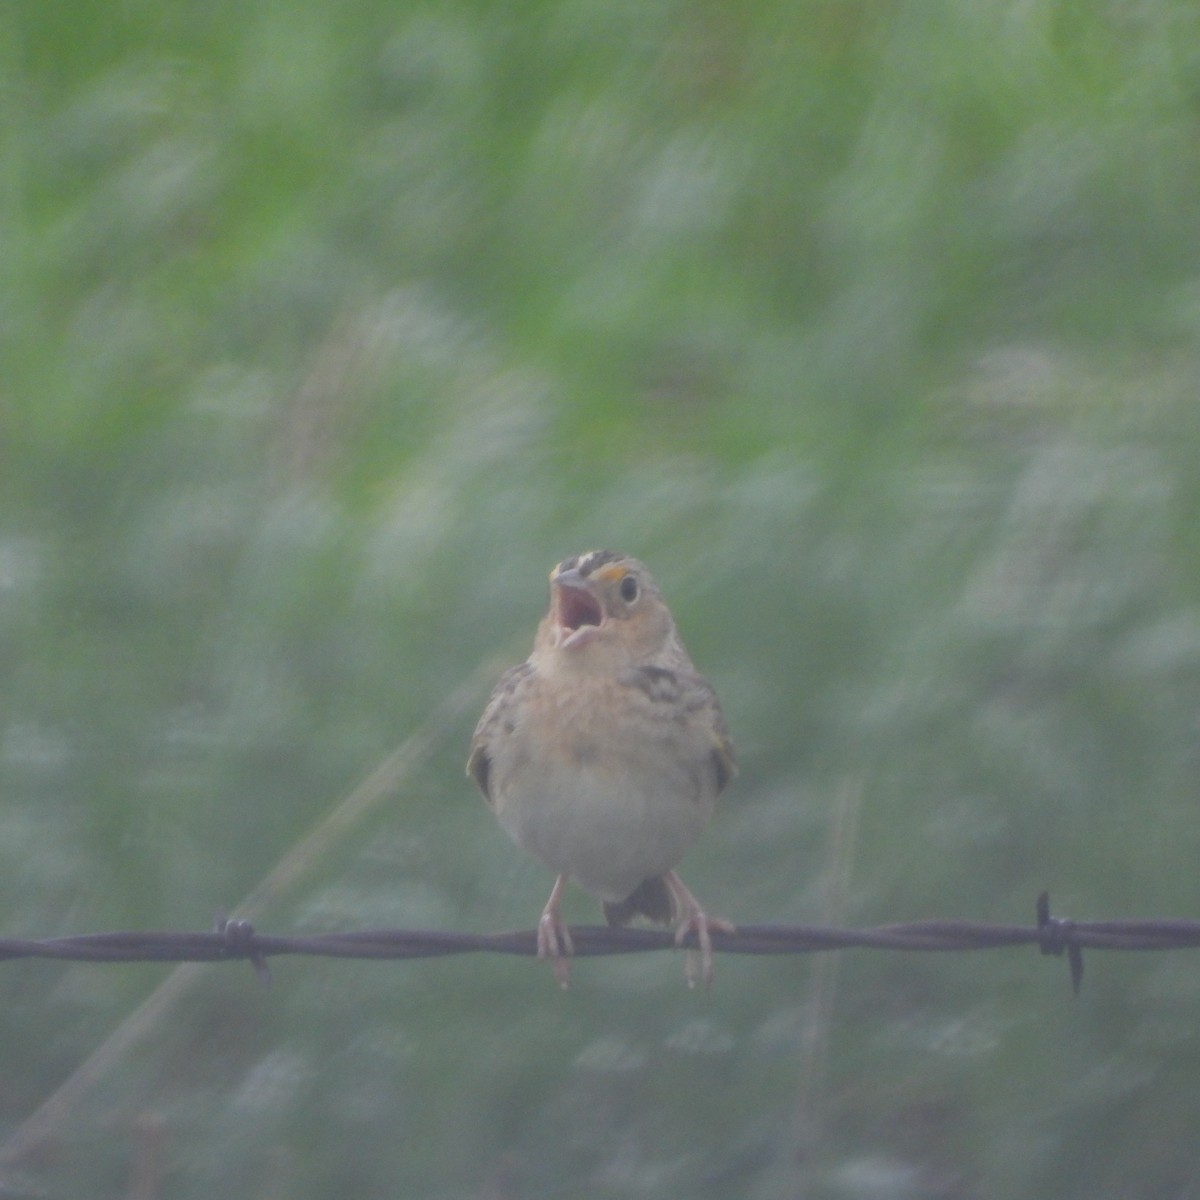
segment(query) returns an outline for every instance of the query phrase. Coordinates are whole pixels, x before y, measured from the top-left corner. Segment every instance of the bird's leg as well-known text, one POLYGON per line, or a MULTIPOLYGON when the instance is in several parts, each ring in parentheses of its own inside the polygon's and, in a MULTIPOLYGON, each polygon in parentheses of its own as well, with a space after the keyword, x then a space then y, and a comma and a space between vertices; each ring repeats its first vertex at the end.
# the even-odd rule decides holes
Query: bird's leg
POLYGON ((708 917, 696 899, 674 870, 668 870, 663 878, 675 901, 678 910, 684 916, 677 928, 675 939, 677 945, 682 945, 690 932, 695 932, 699 949, 686 951, 685 971, 689 987, 694 987, 698 979, 706 989, 711 987, 714 975, 713 957, 710 930, 727 933, 735 933, 735 928, 730 922, 717 918, 708 917))
POLYGON ((537 954, 540 959, 551 959, 556 980, 564 990, 569 986, 570 968, 569 958, 574 952, 569 930, 561 918, 559 910, 562 896, 569 878, 561 873, 556 880, 550 896, 538 922, 537 933, 537 954))

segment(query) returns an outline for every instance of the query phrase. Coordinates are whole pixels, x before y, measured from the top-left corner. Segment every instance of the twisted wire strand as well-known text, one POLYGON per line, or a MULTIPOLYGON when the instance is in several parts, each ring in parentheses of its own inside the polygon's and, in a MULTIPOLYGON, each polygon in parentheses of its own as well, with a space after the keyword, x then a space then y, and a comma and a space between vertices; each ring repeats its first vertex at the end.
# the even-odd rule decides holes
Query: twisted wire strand
MULTIPOLYGON (((288 955, 388 960, 425 958, 481 952, 525 956, 537 955, 536 930, 487 933, 394 929, 383 929, 285 936, 258 933, 247 921, 219 919, 213 931, 120 931, 38 939, 0 938, 0 960, 37 958, 97 962, 212 962, 249 960, 264 973, 267 959, 288 955)), ((1082 975, 1082 950, 1162 950, 1200 947, 1200 921, 1165 919, 1074 921, 1050 916, 1048 896, 1039 897, 1036 925, 1013 925, 960 920, 925 920, 860 928, 838 928, 809 925, 745 924, 731 932, 711 931, 713 951, 732 954, 777 955, 857 948, 909 951, 967 951, 1036 944, 1044 954, 1068 955, 1076 988, 1082 975)), ((623 927, 573 926, 571 934, 577 958, 675 949, 676 939, 671 931, 623 927)), ((693 932, 681 944, 695 948, 693 932)))

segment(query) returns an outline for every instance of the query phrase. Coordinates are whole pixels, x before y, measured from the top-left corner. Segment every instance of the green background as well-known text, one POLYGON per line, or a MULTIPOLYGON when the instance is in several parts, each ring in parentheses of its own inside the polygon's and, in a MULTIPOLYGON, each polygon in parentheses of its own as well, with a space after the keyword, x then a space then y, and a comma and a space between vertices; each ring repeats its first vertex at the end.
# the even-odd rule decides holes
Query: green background
MULTIPOLYGON (((528 1, 16 2, 0 21, 0 934, 31 937, 122 928, 201 929, 245 899, 264 932, 397 927, 494 930, 532 926, 552 880, 507 842, 461 772, 471 727, 500 668, 525 656, 555 560, 610 544, 651 564, 697 662, 719 688, 742 773, 682 873, 710 910, 733 920, 871 924, 926 916, 1031 923, 1038 890, 1071 917, 1198 916, 1200 684, 1200 12, 1192 2, 528 1)), ((13 1196, 636 1198, 1183 1196, 1200 1192, 1200 964, 1190 952, 1089 956, 1083 995, 1072 999, 1063 962, 1014 949, 982 955, 869 952, 756 960, 719 956, 713 992, 688 992, 677 954, 582 961, 565 996, 541 963, 494 957, 388 964, 279 959, 268 991, 246 966, 168 967, 0 963, 0 1184, 13 1196)), ((592 923, 599 909, 576 892, 567 917, 592 923)))

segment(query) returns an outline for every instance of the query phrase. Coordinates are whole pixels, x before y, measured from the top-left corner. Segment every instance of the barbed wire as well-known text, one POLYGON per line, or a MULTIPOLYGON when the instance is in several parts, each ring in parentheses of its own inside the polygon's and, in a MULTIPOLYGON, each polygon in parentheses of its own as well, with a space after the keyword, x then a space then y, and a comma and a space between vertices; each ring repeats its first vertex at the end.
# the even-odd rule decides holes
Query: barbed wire
MULTIPOLYGON (((220 917, 211 932, 130 931, 88 934, 42 939, 0 938, 0 960, 36 958, 94 962, 251 962, 264 982, 269 981, 267 959, 287 955, 386 960, 424 958, 482 952, 536 957, 536 930, 483 933, 386 929, 287 936, 259 934, 248 921, 220 917)), ((1036 925, 1024 926, 957 920, 925 920, 854 929, 804 925, 752 924, 738 926, 733 932, 711 931, 713 951, 732 954, 773 955, 860 948, 912 951, 967 951, 1036 944, 1043 954, 1067 957, 1073 991, 1078 992, 1083 978, 1083 949, 1160 950, 1200 947, 1200 921, 1169 919, 1077 921, 1051 916, 1048 893, 1038 896, 1036 925)), ((571 933, 576 958, 675 949, 675 935, 669 931, 622 927, 572 926, 571 933)), ((694 932, 680 944, 696 949, 694 932)))

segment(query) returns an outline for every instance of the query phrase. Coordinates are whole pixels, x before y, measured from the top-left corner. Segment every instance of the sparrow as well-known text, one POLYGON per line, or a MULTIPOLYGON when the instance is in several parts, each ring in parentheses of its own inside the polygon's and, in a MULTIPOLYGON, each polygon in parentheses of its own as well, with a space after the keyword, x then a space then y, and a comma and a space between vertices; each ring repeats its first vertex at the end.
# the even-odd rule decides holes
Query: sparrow
POLYGON ((559 985, 567 987, 573 944, 559 907, 569 880, 600 901, 608 924, 623 926, 639 915, 663 924, 677 923, 676 944, 693 932, 700 951, 687 953, 687 983, 712 985, 713 957, 710 930, 734 931, 730 923, 709 917, 674 869, 711 817, 718 797, 735 774, 734 751, 714 689, 692 664, 658 586, 640 560, 610 550, 596 550, 562 560, 550 573, 550 608, 539 624, 530 658, 503 674, 474 731, 466 769, 507 834, 557 875, 537 928, 537 955, 552 962, 559 985))

